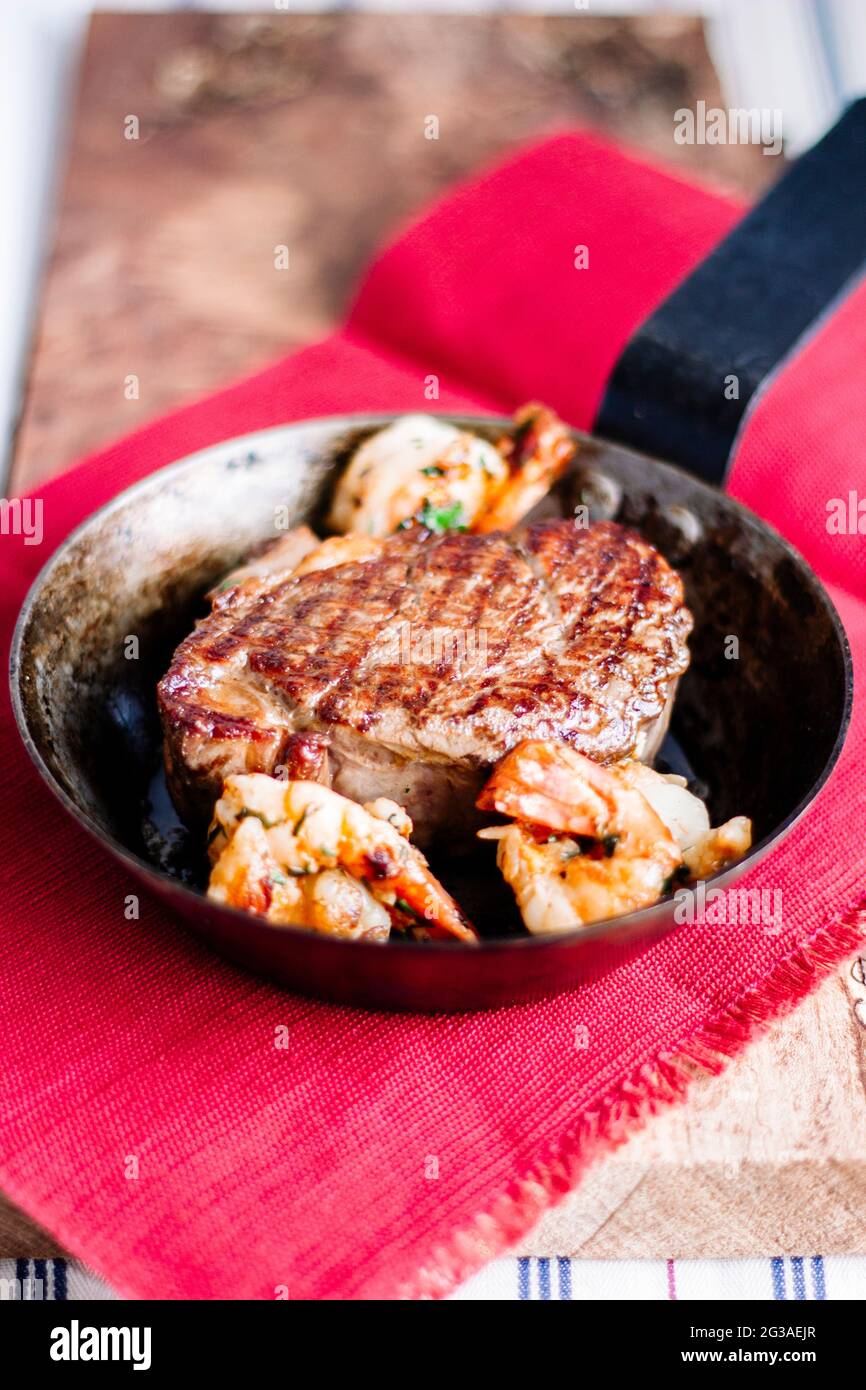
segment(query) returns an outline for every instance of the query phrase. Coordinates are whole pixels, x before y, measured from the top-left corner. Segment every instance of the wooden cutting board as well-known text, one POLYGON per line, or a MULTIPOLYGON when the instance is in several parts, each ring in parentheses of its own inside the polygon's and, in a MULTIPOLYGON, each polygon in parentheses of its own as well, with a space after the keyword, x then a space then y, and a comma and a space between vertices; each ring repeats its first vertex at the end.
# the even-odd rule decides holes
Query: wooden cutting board
MULTIPOLYGON (((590 17, 301 15, 216 16, 185 14, 96 16, 91 24, 69 136, 68 163, 14 466, 14 484, 19 490, 65 468, 76 456, 329 330, 339 319, 359 273, 377 245, 403 217, 487 159, 558 124, 590 123, 706 177, 755 194, 778 169, 753 147, 674 145, 671 112, 699 100, 722 104, 699 21, 673 16, 628 20, 590 17), (291 275, 275 274, 274 247, 291 246, 291 275), (438 116, 440 139, 425 140, 424 121, 438 116)), ((687 1102, 653 1119, 639 1136, 591 1169, 578 1191, 543 1219, 521 1249, 526 1253, 615 1258, 866 1252, 866 990, 862 965, 846 968, 716 1079, 696 1081, 687 1102)), ((0 1256, 61 1253, 20 1213, 0 1199, 0 1256)))

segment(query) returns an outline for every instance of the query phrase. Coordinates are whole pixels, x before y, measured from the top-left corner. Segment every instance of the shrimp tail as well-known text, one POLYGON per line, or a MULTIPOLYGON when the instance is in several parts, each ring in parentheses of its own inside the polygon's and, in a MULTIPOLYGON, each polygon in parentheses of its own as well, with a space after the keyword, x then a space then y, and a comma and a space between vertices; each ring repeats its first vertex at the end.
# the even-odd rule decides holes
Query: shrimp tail
POLYGON ((478 941, 477 933, 451 896, 429 869, 419 851, 407 844, 397 858, 384 847, 347 862, 350 871, 367 882, 371 892, 379 901, 394 900, 387 905, 400 916, 399 924, 403 925, 406 918, 429 939, 457 939, 468 942, 478 941))
POLYGON ((539 740, 524 740, 503 758, 486 784, 476 802, 478 809, 498 812, 527 824, 536 824, 560 833, 601 838, 607 834, 614 810, 609 773, 591 760, 566 745, 539 740))

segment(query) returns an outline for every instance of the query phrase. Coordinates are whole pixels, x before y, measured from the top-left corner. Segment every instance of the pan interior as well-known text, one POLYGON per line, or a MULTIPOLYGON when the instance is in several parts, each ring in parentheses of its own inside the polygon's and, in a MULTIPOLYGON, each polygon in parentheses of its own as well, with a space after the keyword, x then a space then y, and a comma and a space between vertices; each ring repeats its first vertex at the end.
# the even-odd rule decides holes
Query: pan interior
MULTIPOLYGON (((167 875, 200 888, 206 880, 205 853, 176 818, 165 788, 154 690, 176 646, 206 609, 201 595, 234 563, 293 523, 319 523, 334 479, 348 454, 383 418, 302 423, 215 447, 148 479, 89 520, 57 555, 38 582, 18 632, 17 681, 27 733, 53 779, 100 831, 167 875)), ((615 519, 638 529, 680 571, 695 620, 691 667, 680 683, 672 725, 657 766, 683 773, 708 803, 714 823, 739 813, 752 816, 756 842, 777 833, 812 789, 828 764, 845 718, 849 687, 845 651, 832 608, 816 578, 788 546, 729 499, 674 469, 603 441, 580 436, 573 469, 533 514, 615 519)), ((476 856, 433 863, 482 932, 500 937, 522 932, 511 897, 493 866, 491 845, 476 856)), ((456 422, 495 438, 504 423, 457 418, 456 422)))

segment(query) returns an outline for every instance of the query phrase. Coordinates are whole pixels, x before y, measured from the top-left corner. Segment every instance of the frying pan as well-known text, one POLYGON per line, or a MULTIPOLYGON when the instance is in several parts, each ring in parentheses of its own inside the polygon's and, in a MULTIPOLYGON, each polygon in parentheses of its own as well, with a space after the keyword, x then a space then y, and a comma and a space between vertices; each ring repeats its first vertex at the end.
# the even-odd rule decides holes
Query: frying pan
MULTIPOLYGON (((152 891, 219 951, 241 964, 307 993, 351 1003, 433 1011, 491 1007, 561 990, 592 977, 675 925, 673 900, 615 920, 544 939, 516 934, 513 907, 491 861, 480 875, 458 862, 432 862, 486 937, 481 945, 353 942, 274 925, 208 901, 200 894, 204 854, 171 816, 164 787, 154 689, 176 646, 203 610, 201 594, 252 548, 274 536, 275 509, 286 506, 294 519, 316 522, 346 455, 390 416, 303 421, 221 444, 155 473, 96 513, 67 540, 38 577, 21 614, 13 642, 12 687, 19 728, 35 764, 66 808, 117 858, 128 877, 152 891)), ((664 759, 705 791, 714 823, 741 812, 753 818, 756 845, 746 859, 711 882, 722 887, 758 861, 795 823, 823 783, 838 755, 851 704, 850 660, 843 630, 825 591, 807 565, 783 539, 728 496, 671 466, 597 439, 579 435, 575 465, 541 506, 544 513, 566 515, 585 504, 592 520, 610 516, 640 530, 680 570, 695 619, 691 667, 681 681, 664 759), (726 638, 737 637, 739 658, 726 657, 726 638)), ((508 422, 447 415, 458 426, 495 439, 508 422)))
MULTIPOLYGON (((434 859, 432 864, 484 935, 481 944, 345 941, 273 924, 206 900, 204 852, 172 814, 164 783, 154 689, 177 644, 204 610, 201 596, 224 572, 275 534, 274 520, 286 507, 293 523, 319 523, 334 481, 350 452, 392 415, 305 420, 228 441, 164 468, 113 500, 69 537, 40 573, 24 605, 12 642, 11 679, 15 715, 28 752, 59 801, 115 858, 129 881, 152 892, 218 952, 249 969, 310 995, 353 1004, 430 1012, 496 1007, 569 989, 628 959, 677 925, 674 899, 623 917, 547 937, 529 937, 519 929, 512 900, 492 863, 434 859)), ((832 166, 839 127, 795 169, 643 327, 619 360, 593 436, 575 433, 578 450, 569 472, 532 515, 568 515, 584 504, 592 520, 611 518, 638 529, 680 571, 695 620, 690 668, 681 681, 661 764, 684 774, 707 800, 713 824, 740 813, 752 817, 756 842, 744 860, 708 882, 707 888, 729 886, 792 829, 829 775, 842 747, 852 701, 851 658, 840 620, 816 575, 785 539, 718 488, 743 413, 776 362, 808 328, 851 270, 847 246, 832 261, 839 284, 810 285, 779 336, 779 315, 772 315, 772 341, 754 342, 754 321, 735 296, 725 329, 712 284, 721 275, 727 287, 746 281, 770 306, 779 294, 778 257, 765 228, 791 222, 808 255, 809 229, 799 226, 816 165, 832 166), (724 366, 740 375, 739 403, 723 412, 718 400, 724 366), (714 297, 710 349, 695 355, 695 318, 705 323, 714 297), (616 436, 674 457, 692 473, 603 436, 616 436)), ((458 426, 495 440, 509 422, 447 415, 458 426)), ((858 111, 855 133, 863 178, 865 112, 858 111)))

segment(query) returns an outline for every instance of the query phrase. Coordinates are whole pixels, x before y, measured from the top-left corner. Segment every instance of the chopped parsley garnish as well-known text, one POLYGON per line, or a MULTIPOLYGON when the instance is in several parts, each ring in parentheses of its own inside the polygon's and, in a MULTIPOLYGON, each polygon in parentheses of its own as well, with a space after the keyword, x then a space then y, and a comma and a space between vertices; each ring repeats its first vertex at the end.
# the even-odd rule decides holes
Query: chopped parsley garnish
POLYGON ((413 908, 405 899, 396 896, 395 901, 395 907, 402 912, 423 925, 429 925, 427 919, 413 908))
POLYGON ((422 467, 420 471, 424 476, 431 477, 441 477, 445 475, 445 470, 441 465, 435 464, 422 467))
POLYGON ((266 829, 274 828, 281 823, 279 820, 270 821, 261 813, 247 807, 243 807, 238 813, 239 820, 251 817, 258 819, 266 829))
POLYGON ((436 508, 430 503, 429 499, 425 499, 423 506, 417 515, 418 522, 430 531, 436 534, 441 534, 452 530, 463 531, 467 529, 462 520, 464 510, 462 502, 457 502, 449 506, 436 508))
MULTIPOLYGON (((584 836, 576 836, 578 848, 575 852, 596 860, 605 857, 610 858, 614 853, 620 837, 612 834, 599 839, 594 837, 584 836)), ((568 858, 575 857, 572 853, 568 858)))

